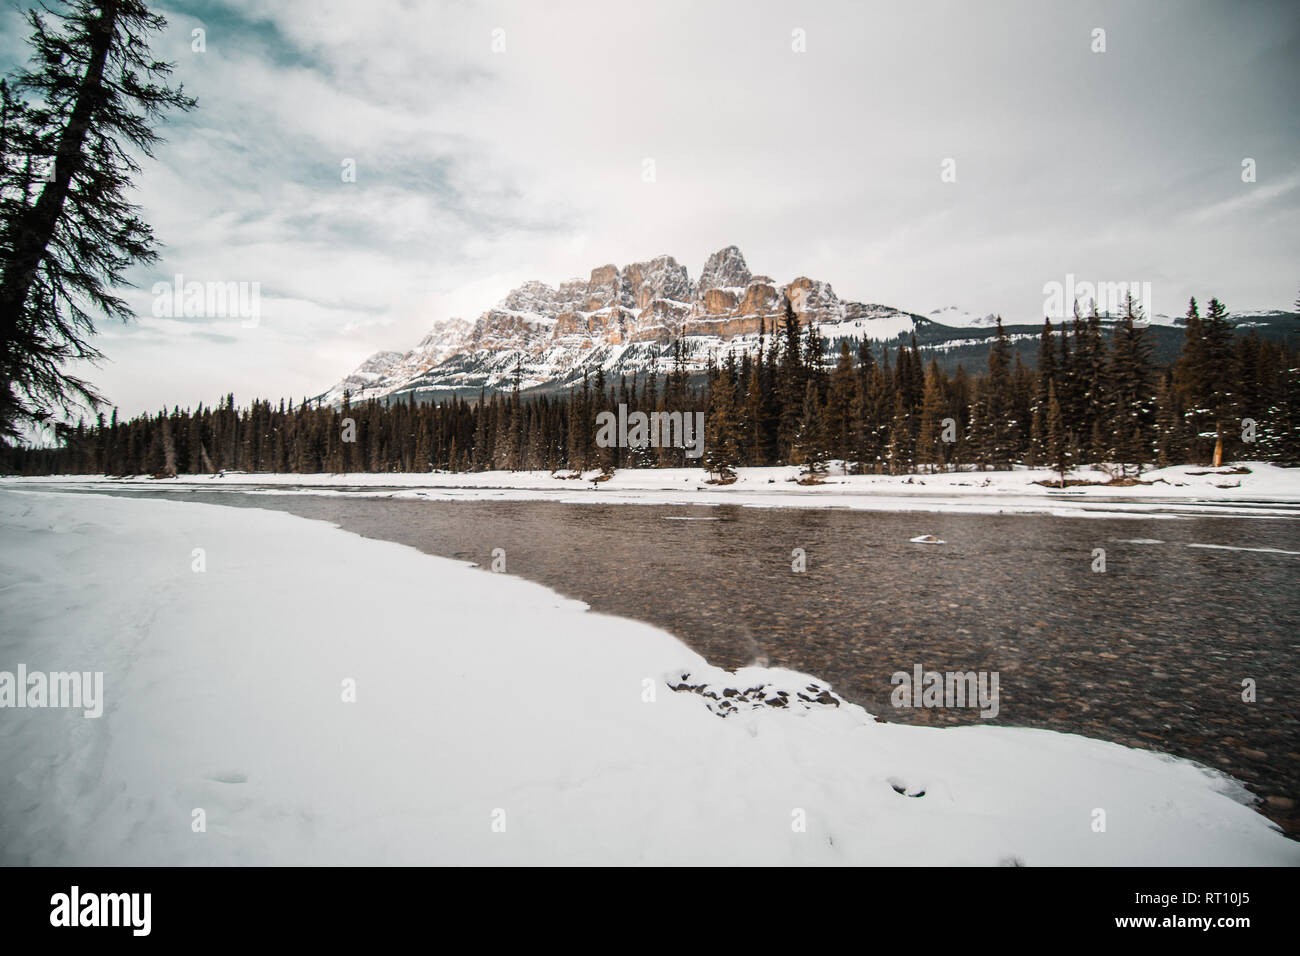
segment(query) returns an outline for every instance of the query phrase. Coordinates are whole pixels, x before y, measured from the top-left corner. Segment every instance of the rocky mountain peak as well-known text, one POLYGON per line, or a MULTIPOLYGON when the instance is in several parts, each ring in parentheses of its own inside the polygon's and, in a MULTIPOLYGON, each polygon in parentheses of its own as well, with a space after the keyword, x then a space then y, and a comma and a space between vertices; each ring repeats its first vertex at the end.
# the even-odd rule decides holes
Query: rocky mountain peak
POLYGON ((529 280, 513 290, 495 306, 498 310, 523 312, 541 312, 555 307, 558 303, 558 292, 546 283, 534 280, 529 280))
POLYGON ((745 288, 750 283, 752 276, 743 255, 737 246, 730 245, 712 254, 705 263, 698 285, 698 293, 701 299, 708 290, 720 288, 745 288))
POLYGON ((595 311, 615 305, 621 304, 622 277, 619 269, 612 263, 592 269, 586 292, 586 302, 579 307, 584 311, 595 311))
POLYGON ((692 299, 693 289, 686 267, 680 264, 671 255, 661 255, 647 261, 632 263, 625 267, 622 274, 630 299, 625 303, 629 308, 646 309, 654 299, 665 299, 680 302, 688 302, 692 299))
POLYGON ((473 321, 451 319, 436 323, 416 348, 406 353, 378 353, 322 397, 336 404, 346 390, 354 400, 417 391, 493 389, 510 385, 517 362, 522 364, 525 387, 546 384, 559 387, 580 381, 583 374, 599 367, 609 376, 639 373, 664 364, 676 342, 683 343, 685 368, 693 372, 705 369, 710 354, 732 349, 754 350, 764 328, 775 328, 789 299, 800 322, 833 326, 823 334, 855 338, 888 339, 913 328, 916 317, 890 308, 840 300, 827 282, 802 276, 782 285, 766 275, 752 274, 739 248, 731 244, 709 255, 698 283, 692 281, 685 266, 667 254, 619 267, 611 262, 592 269, 588 277, 569 280, 554 287, 542 281, 526 281, 473 321))

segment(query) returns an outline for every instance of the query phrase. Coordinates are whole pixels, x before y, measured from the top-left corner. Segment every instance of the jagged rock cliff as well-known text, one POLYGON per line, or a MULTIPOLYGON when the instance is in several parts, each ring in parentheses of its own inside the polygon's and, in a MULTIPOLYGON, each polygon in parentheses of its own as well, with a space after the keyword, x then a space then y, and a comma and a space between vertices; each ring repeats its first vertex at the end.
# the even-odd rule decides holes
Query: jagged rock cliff
POLYGON ((788 300, 803 325, 816 320, 827 337, 890 339, 914 329, 925 318, 883 306, 841 301, 827 282, 800 276, 781 286, 768 276, 752 274, 740 249, 730 245, 708 256, 697 282, 692 280, 686 267, 667 254, 621 267, 609 263, 592 269, 589 278, 569 280, 554 287, 539 281, 525 282, 472 322, 455 318, 437 322, 413 351, 376 353, 321 397, 330 404, 341 401, 345 391, 355 400, 403 393, 509 387, 518 363, 524 387, 546 384, 564 385, 601 366, 609 377, 645 371, 655 364, 664 372, 673 341, 681 341, 688 369, 700 370, 710 354, 755 347, 761 330, 775 330, 788 300))

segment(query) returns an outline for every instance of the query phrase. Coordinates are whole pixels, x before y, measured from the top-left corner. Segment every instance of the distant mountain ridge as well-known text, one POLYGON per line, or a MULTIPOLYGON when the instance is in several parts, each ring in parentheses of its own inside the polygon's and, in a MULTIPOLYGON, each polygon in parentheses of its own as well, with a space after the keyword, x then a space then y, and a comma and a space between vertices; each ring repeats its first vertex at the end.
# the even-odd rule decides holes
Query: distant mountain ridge
MULTIPOLYGON (((473 321, 455 317, 435 322, 423 339, 409 352, 380 351, 317 398, 336 406, 347 394, 352 402, 416 394, 421 400, 512 387, 517 364, 523 389, 567 387, 603 368, 607 380, 671 367, 673 343, 680 341, 688 372, 702 372, 711 354, 720 361, 729 350, 756 352, 761 329, 771 334, 780 324, 787 298, 803 326, 815 320, 827 342, 836 347, 838 340, 889 342, 915 334, 923 352, 931 352, 948 369, 963 361, 970 367, 987 359, 987 343, 995 333, 996 315, 968 313, 953 305, 924 316, 883 305, 841 300, 826 281, 799 276, 782 285, 768 276, 752 273, 740 249, 732 244, 709 255, 696 281, 673 256, 665 255, 619 267, 609 263, 592 269, 587 279, 576 278, 553 287, 541 281, 526 281, 473 321)), ((1042 317, 1030 325, 1005 327, 1017 347, 1036 339, 1042 317)), ((1291 313, 1250 313, 1249 324, 1264 326, 1291 313)), ((1153 332, 1183 334, 1163 315, 1152 322, 1153 332)), ((1157 353, 1168 350, 1175 338, 1157 333, 1157 353)), ((1021 357, 1032 363, 1033 346, 1021 357)))

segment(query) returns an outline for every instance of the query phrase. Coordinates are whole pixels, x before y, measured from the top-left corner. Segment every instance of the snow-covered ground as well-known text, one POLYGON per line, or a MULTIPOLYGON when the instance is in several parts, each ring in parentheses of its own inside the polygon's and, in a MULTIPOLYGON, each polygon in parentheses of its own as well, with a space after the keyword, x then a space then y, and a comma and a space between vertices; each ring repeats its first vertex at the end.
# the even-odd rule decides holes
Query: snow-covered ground
POLYGON ((388 863, 1041 864, 1300 864, 1300 848, 1247 806, 1239 784, 1192 763, 1072 735, 988 726, 939 729, 881 723, 803 674, 753 667, 733 675, 716 669, 670 635, 649 626, 597 614, 538 585, 278 512, 12 488, 0 489, 0 671, 103 671, 105 702, 99 719, 60 709, 0 709, 0 864, 388 863), (729 687, 749 693, 725 719, 713 712, 729 687), (791 707, 765 706, 784 689, 791 707))
POLYGON ((79 476, 0 479, 0 487, 37 483, 93 487, 105 482, 163 488, 256 488, 257 493, 331 494, 342 488, 383 488, 379 494, 440 500, 480 499, 557 500, 573 503, 699 505, 733 504, 754 507, 839 507, 869 510, 983 513, 1043 513, 1064 516, 1142 517, 1152 514, 1260 514, 1265 504, 1269 515, 1300 516, 1300 471, 1259 462, 1241 462, 1218 469, 1182 465, 1144 472, 1138 486, 1105 485, 1111 475, 1091 467, 1070 472, 1068 478, 1100 483, 1063 488, 1048 487, 1059 476, 1043 468, 901 476, 847 475, 837 462, 822 485, 798 485, 798 467, 742 468, 734 485, 709 485, 703 468, 661 469, 619 469, 609 481, 593 482, 598 471, 574 477, 546 472, 283 474, 253 473, 183 476, 173 479, 114 479, 79 476), (1241 467, 1249 470, 1244 475, 1230 472, 1241 467))

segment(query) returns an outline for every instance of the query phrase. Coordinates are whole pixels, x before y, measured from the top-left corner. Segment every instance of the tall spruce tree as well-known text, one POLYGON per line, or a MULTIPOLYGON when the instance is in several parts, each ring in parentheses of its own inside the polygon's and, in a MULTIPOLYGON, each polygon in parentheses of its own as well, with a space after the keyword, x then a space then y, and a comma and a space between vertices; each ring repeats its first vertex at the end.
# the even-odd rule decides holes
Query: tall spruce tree
POLYGON ((887 448, 890 475, 907 474, 912 471, 915 459, 915 445, 913 437, 912 419, 913 415, 906 402, 902 389, 894 392, 894 406, 889 428, 889 438, 887 448))
POLYGON ((1235 417, 1239 408, 1239 370, 1232 328, 1226 309, 1217 298, 1211 300, 1205 318, 1200 317, 1194 297, 1189 303, 1185 321, 1185 336, 1181 354, 1175 370, 1175 385, 1181 396, 1193 448, 1201 459, 1217 467, 1223 460, 1225 433, 1228 425, 1235 417))
POLYGON ((1057 355, 1053 328, 1049 318, 1045 318, 1039 341, 1035 394, 1029 415, 1030 419, 1029 426, 1030 431, 1029 452, 1031 465, 1046 459, 1047 455, 1046 443, 1049 388, 1057 381, 1057 355))
POLYGON ((837 363, 832 373, 827 406, 827 421, 831 447, 833 455, 848 462, 854 455, 854 402, 857 378, 853 365, 853 357, 847 340, 842 338, 837 363))
POLYGON ((805 480, 816 481, 826 473, 828 460, 831 456, 823 407, 818 392, 816 381, 810 376, 805 387, 805 394, 800 417, 799 428, 792 455, 794 462, 802 465, 805 480))
POLYGON ((1238 372, 1232 326, 1225 306, 1216 298, 1212 298, 1207 308, 1204 325, 1205 355, 1208 365, 1206 377, 1207 391, 1204 398, 1209 420, 1213 423, 1214 443, 1211 464, 1215 467, 1222 465, 1224 454, 1225 430, 1237 414, 1239 393, 1238 388, 1238 372))
POLYGON ((926 379, 916 449, 916 461, 918 465, 926 466, 932 474, 937 467, 945 464, 944 449, 942 442, 942 420, 945 410, 944 383, 937 362, 932 360, 926 379))
POLYGON ((1151 361, 1151 347, 1139 307, 1130 293, 1126 298, 1124 314, 1112 333, 1111 352, 1107 381, 1101 390, 1105 398, 1104 412, 1105 420, 1103 435, 1107 457, 1121 465, 1121 474, 1126 474, 1129 463, 1140 466, 1152 460, 1154 450, 1155 402, 1154 371, 1151 361))
POLYGON ((0 439, 13 439, 24 423, 42 423, 79 405, 98 405, 102 400, 91 384, 67 372, 67 362, 102 357, 90 341, 99 317, 129 319, 133 313, 114 289, 127 285, 125 270, 156 259, 153 233, 126 196, 140 170, 139 156, 150 157, 160 138, 155 129, 168 109, 191 110, 197 102, 166 83, 173 66, 151 56, 148 42, 167 22, 138 0, 69 0, 56 12, 44 7, 27 12, 32 58, 28 66, 13 73, 7 86, 0 211, 0 246, 5 264, 0 274, 0 439), (38 190, 31 189, 31 170, 33 159, 49 169, 38 190), (13 151, 27 153, 20 161, 13 151))
POLYGON ((778 375, 778 456, 785 461, 793 461, 794 446, 799 433, 806 378, 803 360, 799 320, 788 297, 784 301, 783 322, 783 344, 778 375))
POLYGON ((1058 487, 1064 487, 1066 473, 1072 465, 1073 447, 1074 443, 1069 434, 1060 404, 1057 397, 1054 383, 1049 383, 1048 392, 1048 405, 1046 417, 1046 457, 1049 464, 1059 475, 1058 487))
POLYGON ((741 427, 738 415, 737 389, 734 374, 734 362, 728 362, 715 371, 712 377, 709 408, 706 418, 704 461, 705 468, 718 482, 729 482, 735 479, 735 469, 741 465, 741 427))
POLYGON ((978 386, 971 418, 971 440, 978 462, 996 467, 1009 467, 1017 442, 1018 423, 1015 419, 1015 400, 1011 370, 1011 350, 1010 343, 999 315, 997 322, 995 339, 990 349, 987 375, 978 386))
POLYGON ((1186 445, 1182 420, 1178 403, 1178 394, 1172 383, 1172 376, 1164 374, 1159 376, 1158 389, 1156 395, 1156 462, 1161 467, 1166 467, 1177 463, 1182 460, 1186 445))
POLYGON ((1184 318, 1184 339, 1180 355, 1174 369, 1174 386, 1182 397, 1185 417, 1193 447, 1199 447, 1202 443, 1200 438, 1208 411, 1201 407, 1202 398, 1207 390, 1206 377, 1208 370, 1202 321, 1196 299, 1191 297, 1184 318))

